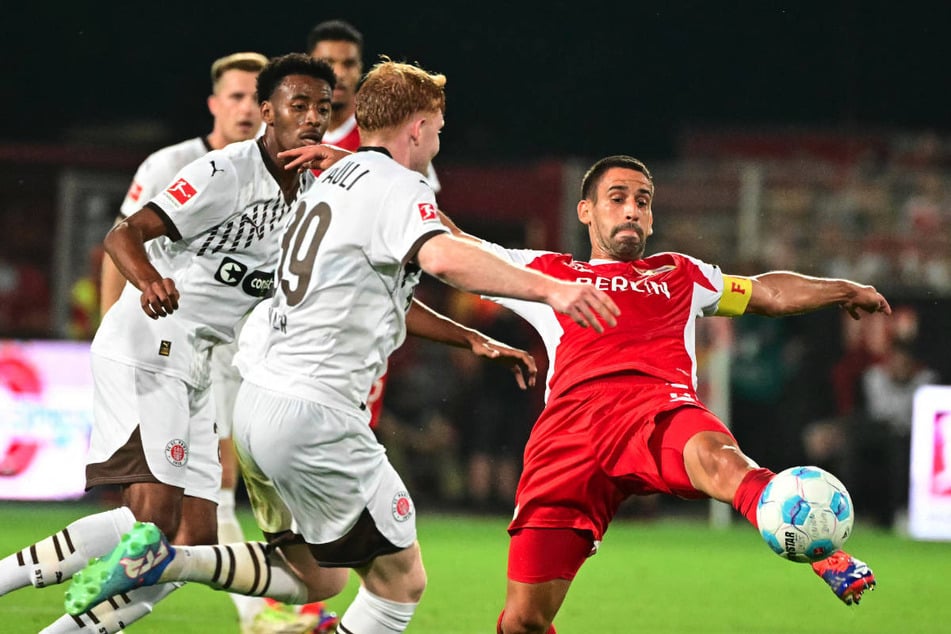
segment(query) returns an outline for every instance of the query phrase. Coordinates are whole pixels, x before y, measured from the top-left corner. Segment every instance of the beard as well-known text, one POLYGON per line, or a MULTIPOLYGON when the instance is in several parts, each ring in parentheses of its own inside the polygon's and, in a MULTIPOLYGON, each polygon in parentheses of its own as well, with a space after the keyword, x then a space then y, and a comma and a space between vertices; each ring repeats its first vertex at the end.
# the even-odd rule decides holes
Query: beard
POLYGON ((643 230, 640 226, 632 223, 628 223, 614 227, 611 233, 611 246, 610 251, 618 261, 628 262, 640 259, 642 258, 646 248, 646 241, 643 230), (620 231, 631 231, 635 232, 636 236, 627 235, 619 239, 614 238, 620 231))

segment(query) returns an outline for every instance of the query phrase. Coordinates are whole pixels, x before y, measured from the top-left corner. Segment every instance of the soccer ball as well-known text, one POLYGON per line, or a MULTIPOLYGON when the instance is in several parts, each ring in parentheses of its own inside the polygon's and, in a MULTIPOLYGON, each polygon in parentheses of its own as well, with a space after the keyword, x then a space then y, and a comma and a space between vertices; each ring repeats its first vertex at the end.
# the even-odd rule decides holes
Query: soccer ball
POLYGON ((757 504, 757 522, 761 535, 773 551, 784 558, 801 563, 809 563, 822 560, 840 549, 851 533, 854 519, 854 513, 851 499, 844 485, 834 476, 821 468, 813 466, 800 466, 787 469, 775 475, 766 486, 757 504))

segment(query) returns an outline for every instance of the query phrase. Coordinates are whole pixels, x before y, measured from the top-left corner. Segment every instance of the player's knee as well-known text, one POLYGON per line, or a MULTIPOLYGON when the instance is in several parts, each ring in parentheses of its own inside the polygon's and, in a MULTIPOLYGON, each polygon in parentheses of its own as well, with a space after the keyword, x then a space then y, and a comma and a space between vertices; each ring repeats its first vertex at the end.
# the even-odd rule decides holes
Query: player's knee
POLYGON ((684 458, 688 476, 695 487, 709 496, 719 500, 730 501, 744 475, 755 464, 743 454, 733 439, 723 434, 711 433, 703 433, 696 436, 690 441, 694 446, 685 448, 684 458))
POLYGON ((408 600, 407 602, 418 603, 421 599, 427 584, 427 577, 421 563, 417 570, 410 573, 407 577, 408 586, 407 590, 408 600))
POLYGON ((308 603, 324 601, 329 599, 339 594, 345 587, 349 578, 349 570, 345 568, 321 568, 318 573, 304 580, 307 586, 308 592, 308 603))
POLYGON ((400 552, 377 558, 366 570, 364 578, 366 587, 375 594, 391 601, 406 603, 418 603, 421 599, 427 584, 427 578, 420 554, 418 545, 414 545, 400 552))
POLYGON ((532 609, 529 605, 520 607, 506 607, 501 622, 501 631, 505 634, 545 634, 550 631, 551 621, 540 610, 532 609))

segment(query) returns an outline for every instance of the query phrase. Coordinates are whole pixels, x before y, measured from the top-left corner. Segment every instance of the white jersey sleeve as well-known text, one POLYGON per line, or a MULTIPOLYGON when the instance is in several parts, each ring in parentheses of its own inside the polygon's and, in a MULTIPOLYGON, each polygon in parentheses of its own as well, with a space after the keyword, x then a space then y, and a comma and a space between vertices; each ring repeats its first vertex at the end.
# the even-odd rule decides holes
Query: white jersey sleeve
POLYGON ((442 233, 448 231, 439 219, 432 189, 421 180, 415 187, 391 187, 387 194, 383 207, 388 211, 377 215, 369 244, 368 253, 371 262, 378 265, 396 264, 404 265, 412 258, 424 239, 436 232, 442 233))
POLYGON ((162 192, 148 202, 163 211, 172 222, 180 238, 187 240, 205 232, 211 227, 217 226, 234 214, 241 188, 238 182, 238 172, 228 156, 220 151, 214 151, 184 166, 162 192))
POLYGON ((171 183, 174 176, 182 167, 204 155, 211 149, 203 137, 197 137, 163 148, 149 155, 138 168, 120 208, 120 215, 127 217, 140 210, 146 202, 152 199, 171 183))

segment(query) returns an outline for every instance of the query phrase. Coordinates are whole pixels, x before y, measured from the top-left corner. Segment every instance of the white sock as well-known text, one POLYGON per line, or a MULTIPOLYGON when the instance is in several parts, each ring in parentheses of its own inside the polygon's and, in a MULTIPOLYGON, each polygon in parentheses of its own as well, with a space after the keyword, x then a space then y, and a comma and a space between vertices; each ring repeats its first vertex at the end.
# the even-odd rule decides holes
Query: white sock
MULTIPOLYGON (((219 503, 217 509, 218 531, 218 544, 231 544, 244 542, 245 538, 235 511, 235 490, 222 488, 219 493, 219 503)), ((234 604, 241 623, 250 623, 256 614, 264 608, 266 603, 263 598, 233 593, 228 594, 234 604)))
POLYGON ((150 586, 145 586, 111 598, 99 604, 83 614, 75 616, 65 615, 42 630, 40 634, 116 634, 132 623, 151 613, 155 605, 169 594, 184 584, 179 582, 150 586))
POLYGON ((219 590, 261 597, 266 596, 285 603, 298 604, 306 603, 308 592, 307 586, 296 576, 278 554, 268 556, 265 543, 259 542, 245 542, 233 544, 209 546, 174 546, 175 555, 160 577, 161 582, 176 580, 198 582, 219 590))
POLYGON ((38 588, 61 583, 86 566, 90 558, 106 555, 117 545, 122 535, 133 527, 135 519, 131 511, 126 506, 108 511, 80 518, 62 530, 30 546, 8 556, 0 561, 0 596, 16 589, 32 584, 38 588))
POLYGON ((373 594, 361 586, 358 591, 357 595, 349 606, 341 619, 337 630, 339 634, 391 634, 404 632, 413 616, 418 603, 401 603, 388 600, 373 594))

